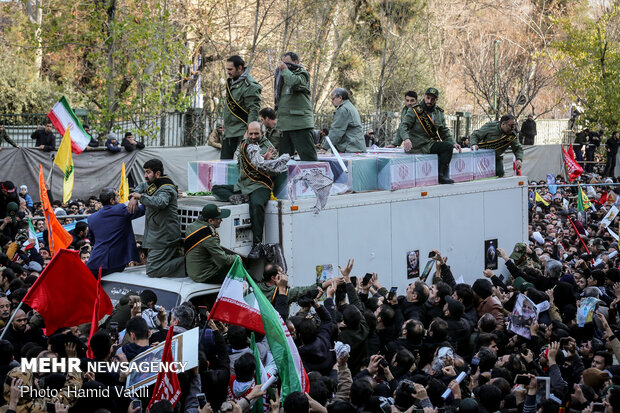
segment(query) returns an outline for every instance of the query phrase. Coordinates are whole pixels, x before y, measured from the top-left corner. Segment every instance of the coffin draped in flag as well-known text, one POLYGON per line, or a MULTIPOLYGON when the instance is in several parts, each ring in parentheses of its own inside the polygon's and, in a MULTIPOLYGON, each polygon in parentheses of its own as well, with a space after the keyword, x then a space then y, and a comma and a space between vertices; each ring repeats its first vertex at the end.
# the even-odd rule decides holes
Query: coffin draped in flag
POLYGON ((268 300, 260 290, 244 268, 239 257, 237 257, 223 283, 217 298, 210 313, 210 318, 231 324, 241 326, 265 335, 269 344, 282 384, 282 398, 294 391, 302 391, 307 392, 309 388, 308 378, 297 349, 285 323, 268 300))

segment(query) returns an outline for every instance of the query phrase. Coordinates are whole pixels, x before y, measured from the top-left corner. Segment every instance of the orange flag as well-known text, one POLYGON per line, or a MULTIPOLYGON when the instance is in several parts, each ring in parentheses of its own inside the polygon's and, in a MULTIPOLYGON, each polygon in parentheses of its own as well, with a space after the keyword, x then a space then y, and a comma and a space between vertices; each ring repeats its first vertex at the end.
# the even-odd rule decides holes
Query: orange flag
POLYGON ((51 254, 53 255, 61 249, 66 248, 72 243, 72 236, 65 230, 57 219, 50 203, 45 184, 42 167, 40 164, 39 181, 39 193, 45 218, 46 228, 48 231, 48 244, 51 254))

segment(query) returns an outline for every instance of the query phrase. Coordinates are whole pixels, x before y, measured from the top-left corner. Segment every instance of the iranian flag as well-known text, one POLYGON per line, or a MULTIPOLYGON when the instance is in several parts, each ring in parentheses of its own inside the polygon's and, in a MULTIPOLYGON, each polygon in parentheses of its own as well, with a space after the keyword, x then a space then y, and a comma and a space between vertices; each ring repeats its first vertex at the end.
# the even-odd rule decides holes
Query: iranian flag
POLYGON ((23 245, 23 249, 26 251, 32 248, 35 248, 38 252, 39 250, 39 245, 38 240, 34 227, 30 218, 28 218, 28 241, 23 245), (33 240, 32 242, 30 241, 33 240))
POLYGON ((210 313, 210 318, 231 324, 241 326, 266 336, 272 354, 282 383, 282 400, 290 393, 296 391, 309 392, 309 381, 296 346, 285 323, 280 316, 243 267, 240 257, 237 257, 223 283, 217 298, 210 313))
POLYGON ((80 121, 74 113, 64 96, 53 106, 51 111, 47 115, 50 120, 60 135, 64 137, 66 129, 70 130, 72 152, 79 155, 87 146, 91 139, 89 135, 84 130, 80 121))

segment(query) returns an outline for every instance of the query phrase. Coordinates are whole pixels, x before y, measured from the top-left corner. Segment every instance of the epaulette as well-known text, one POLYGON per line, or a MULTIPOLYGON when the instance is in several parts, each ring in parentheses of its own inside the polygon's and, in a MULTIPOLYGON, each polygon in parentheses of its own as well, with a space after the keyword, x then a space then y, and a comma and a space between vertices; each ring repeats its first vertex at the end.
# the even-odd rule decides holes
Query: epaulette
POLYGON ((444 111, 441 107, 437 106, 436 105, 436 109, 441 112, 443 113, 444 111))

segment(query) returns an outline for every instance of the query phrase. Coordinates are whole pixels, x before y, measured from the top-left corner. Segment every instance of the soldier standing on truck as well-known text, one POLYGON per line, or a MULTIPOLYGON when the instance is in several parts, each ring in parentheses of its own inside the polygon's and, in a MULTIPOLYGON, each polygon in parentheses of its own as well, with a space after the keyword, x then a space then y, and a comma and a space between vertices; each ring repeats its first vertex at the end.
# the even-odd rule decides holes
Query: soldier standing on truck
POLYGON ((181 238, 178 214, 177 198, 178 194, 176 185, 164 173, 163 163, 158 159, 151 159, 143 164, 145 182, 138 185, 130 196, 132 198, 127 208, 132 215, 138 206, 138 201, 146 207, 143 247, 148 249, 146 272, 149 277, 185 277, 184 257, 177 256, 178 244, 181 238))
POLYGON ((473 132, 470 137, 470 143, 473 150, 482 149, 492 149, 495 151, 496 167, 496 176, 500 177, 504 177, 503 159, 503 155, 506 149, 510 146, 516 158, 515 166, 517 171, 521 170, 523 155, 523 150, 518 138, 516 131, 516 118, 511 115, 503 115, 499 122, 495 121, 488 122, 479 129, 473 132))
POLYGON ((217 231, 223 219, 229 217, 231 212, 229 209, 221 209, 214 204, 209 204, 204 206, 198 219, 187 226, 185 242, 185 259, 187 275, 193 280, 197 282, 210 283, 222 283, 235 259, 236 254, 227 254, 220 244, 220 239, 217 231))
POLYGON ((275 74, 275 92, 274 101, 278 119, 277 127, 282 133, 278 150, 281 153, 287 153, 292 157, 296 151, 302 161, 317 161, 317 154, 313 143, 314 113, 312 107, 310 84, 310 76, 307 70, 301 66, 297 54, 288 52, 283 55, 275 74))
POLYGON ((258 120, 261 98, 262 86, 250 75, 249 68, 246 68, 244 60, 239 55, 233 55, 226 60, 226 70, 228 77, 226 84, 226 103, 224 113, 224 135, 221 144, 221 150, 220 159, 233 159, 233 156, 250 122, 258 120))

